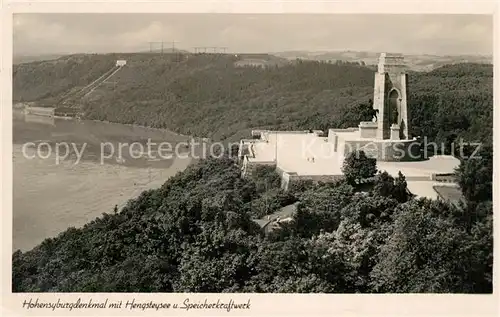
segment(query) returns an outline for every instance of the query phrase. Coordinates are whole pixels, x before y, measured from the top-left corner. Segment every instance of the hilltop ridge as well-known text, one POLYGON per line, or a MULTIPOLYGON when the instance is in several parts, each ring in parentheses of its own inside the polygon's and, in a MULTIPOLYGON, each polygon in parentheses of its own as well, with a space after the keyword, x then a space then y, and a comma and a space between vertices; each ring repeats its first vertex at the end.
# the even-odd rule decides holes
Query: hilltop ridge
MULTIPOLYGON (((170 129, 179 133, 215 139, 237 139, 248 135, 252 128, 289 129, 322 129, 353 126, 362 120, 359 105, 367 103, 373 92, 373 69, 351 62, 332 63, 300 60, 290 63, 267 54, 192 54, 116 53, 114 54, 72 55, 53 60, 14 65, 13 76, 13 98, 15 102, 35 101, 39 105, 58 106, 62 97, 70 91, 87 85, 113 67, 118 59, 127 59, 127 64, 107 85, 103 85, 78 102, 85 114, 84 118, 170 129), (244 59, 269 60, 269 65, 237 65, 244 59)), ((429 72, 411 73, 409 77, 409 106, 414 134, 445 140, 453 136, 471 137, 475 140, 491 139, 492 117, 492 83, 493 73, 491 65, 468 63, 444 66, 429 72)))
MULTIPOLYGON (((300 59, 322 61, 332 61, 341 60, 353 62, 362 62, 368 65, 377 65, 380 52, 354 51, 285 51, 283 52, 275 52, 270 54, 291 60, 300 59)), ((415 71, 430 71, 439 67, 451 64, 468 63, 475 63, 492 64, 493 58, 492 56, 479 55, 446 55, 424 54, 404 54, 406 63, 410 70, 415 71)))

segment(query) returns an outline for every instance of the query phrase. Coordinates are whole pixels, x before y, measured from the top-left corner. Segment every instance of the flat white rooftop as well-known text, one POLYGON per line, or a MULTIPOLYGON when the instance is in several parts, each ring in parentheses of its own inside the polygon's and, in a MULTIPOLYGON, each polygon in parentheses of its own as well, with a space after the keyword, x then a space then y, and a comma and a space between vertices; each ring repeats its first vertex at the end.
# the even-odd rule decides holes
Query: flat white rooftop
POLYGON ((455 168, 459 166, 460 160, 452 156, 444 155, 436 155, 426 160, 413 162, 377 162, 377 167, 379 170, 386 171, 390 174, 396 176, 400 170, 406 177, 431 176, 431 174, 444 173, 453 173, 455 168))
POLYGON ((432 199, 438 199, 439 195, 435 188, 435 187, 440 188, 442 192, 444 188, 450 188, 446 191, 450 191, 455 195, 461 196, 461 192, 460 188, 457 184, 453 184, 439 183, 431 181, 407 181, 407 187, 411 193, 419 197, 424 197, 432 199))

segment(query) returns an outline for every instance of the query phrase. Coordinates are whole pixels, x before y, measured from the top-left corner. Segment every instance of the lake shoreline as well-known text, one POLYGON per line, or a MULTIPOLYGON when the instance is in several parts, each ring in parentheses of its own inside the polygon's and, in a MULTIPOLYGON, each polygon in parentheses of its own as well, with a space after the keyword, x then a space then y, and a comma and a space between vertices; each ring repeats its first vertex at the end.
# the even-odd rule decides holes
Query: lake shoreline
POLYGON ((123 123, 104 120, 91 119, 87 119, 83 118, 82 121, 89 121, 103 123, 117 125, 122 125, 126 126, 142 128, 155 131, 163 132, 167 132, 177 136, 188 138, 197 139, 202 139, 200 138, 182 134, 174 131, 162 128, 157 128, 138 124, 128 123, 123 123))
MULTIPOLYGON (((44 239, 55 237, 70 227, 79 228, 105 213, 111 213, 115 204, 121 209, 131 199, 137 198, 142 192, 159 188, 173 176, 194 164, 197 160, 189 155, 185 156, 174 156, 168 164, 162 161, 149 163, 139 160, 137 164, 128 164, 101 163, 93 157, 100 153, 88 148, 85 157, 77 164, 70 158, 57 161, 54 152, 45 158, 41 157, 34 157, 32 152, 28 158, 22 151, 23 144, 41 139, 50 142, 60 142, 62 134, 64 142, 75 142, 79 144, 94 139, 98 142, 117 136, 125 143, 135 142, 137 138, 160 138, 165 137, 173 142, 180 142, 187 138, 163 129, 140 127, 136 130, 125 124, 104 122, 96 120, 85 120, 89 124, 82 124, 76 120, 48 120, 56 123, 32 121, 26 120, 26 115, 20 116, 13 115, 13 147, 12 151, 13 169, 13 250, 28 251, 40 244, 44 239)), ((31 116, 36 118, 48 119, 42 116, 31 116)), ((15 108, 14 113, 23 113, 15 108)))
MULTIPOLYGON (((164 132, 170 133, 177 136, 182 137, 194 139, 207 139, 205 138, 187 135, 171 130, 164 128, 159 128, 132 123, 124 123, 112 121, 105 120, 91 119, 86 119, 85 117, 80 119, 74 117, 66 116, 55 116, 55 115, 51 118, 58 119, 66 120, 85 121, 110 124, 117 125, 122 125, 132 127, 137 127, 155 131, 164 132)), ((23 112, 23 114, 26 107, 25 105, 22 106, 17 104, 13 106, 13 111, 23 112)), ((37 116, 44 117, 46 116, 35 114, 31 114, 37 116)), ((50 107, 45 107, 48 108, 50 107)))
POLYGON ((14 145, 13 150, 13 171, 15 175, 13 185, 13 251, 19 249, 23 252, 28 251, 40 244, 45 239, 55 237, 71 227, 79 228, 99 217, 104 213, 111 213, 115 205, 121 210, 130 200, 139 197, 142 192, 159 188, 172 177, 188 168, 194 162, 192 158, 175 158, 170 166, 165 168, 148 168, 115 164, 106 164, 102 165, 97 162, 86 161, 76 165, 69 161, 63 161, 59 164, 54 164, 53 160, 36 158, 30 160, 23 158, 20 145, 14 145))

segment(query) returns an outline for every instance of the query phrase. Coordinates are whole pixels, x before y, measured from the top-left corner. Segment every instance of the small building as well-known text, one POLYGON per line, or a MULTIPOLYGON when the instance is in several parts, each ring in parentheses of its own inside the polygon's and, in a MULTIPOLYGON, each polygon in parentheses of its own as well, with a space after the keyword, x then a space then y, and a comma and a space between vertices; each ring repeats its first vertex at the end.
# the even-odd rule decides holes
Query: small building
POLYGON ((234 63, 235 67, 259 67, 263 68, 268 65, 268 62, 266 60, 260 59, 253 59, 247 58, 249 59, 244 59, 236 62, 234 63))
POLYGON ((460 203, 465 203, 466 201, 465 197, 463 195, 459 186, 455 184, 439 184, 441 185, 436 185, 433 187, 437 194, 437 199, 443 201, 449 202, 457 206, 460 206, 460 203))
POLYGON ((116 62, 116 66, 122 67, 126 65, 127 61, 125 60, 117 60, 116 62))
POLYGON ((252 219, 258 225, 259 225, 262 230, 265 234, 268 234, 274 230, 280 227, 281 224, 287 223, 292 221, 297 209, 299 202, 294 203, 286 206, 282 208, 276 212, 269 215, 267 215, 260 219, 252 219))

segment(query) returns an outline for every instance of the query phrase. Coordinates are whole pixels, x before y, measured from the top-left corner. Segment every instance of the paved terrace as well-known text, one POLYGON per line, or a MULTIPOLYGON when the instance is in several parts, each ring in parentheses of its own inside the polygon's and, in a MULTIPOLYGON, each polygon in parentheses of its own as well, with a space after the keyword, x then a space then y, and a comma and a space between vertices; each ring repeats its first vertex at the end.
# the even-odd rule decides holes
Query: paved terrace
MULTIPOLYGON (((251 140, 249 160, 250 163, 263 163, 277 161, 277 167, 286 172, 293 172, 300 176, 333 175, 342 175, 343 151, 340 143, 338 152, 334 152, 333 143, 329 142, 327 137, 319 136, 317 132, 297 131, 267 131, 262 134, 262 140, 251 140)), ((397 176, 400 170, 406 178, 409 190, 417 196, 422 196, 437 199, 439 194, 432 188, 440 183, 430 179, 433 174, 446 174, 454 172, 454 168, 460 164, 459 160, 451 156, 434 156, 427 160, 416 162, 377 162, 377 168, 382 171, 386 171, 393 176, 397 176)), ((353 131, 347 131, 342 135, 349 138, 355 138, 357 133, 353 131)))
POLYGON ((263 133, 263 139, 256 142, 251 146, 251 153, 253 150, 254 157, 249 157, 249 162, 257 163, 262 162, 277 161, 277 167, 287 172, 294 172, 300 175, 340 175, 343 158, 333 151, 333 144, 328 142, 327 137, 321 137, 316 134, 302 131, 294 131, 286 132, 278 131, 276 132, 270 131, 263 133))
MULTIPOLYGON (((277 160, 277 166, 283 170, 289 172, 294 172, 300 175, 337 175, 340 173, 344 158, 341 143, 337 152, 334 151, 333 143, 329 142, 327 137, 318 136, 317 133, 311 133, 300 131, 292 131, 288 132, 276 131, 263 132, 263 140, 258 140, 249 147, 252 154, 249 158, 249 162, 269 162, 277 160)), ((400 170, 407 178, 420 178, 425 177, 430 180, 431 174, 446 173, 453 173, 455 168, 460 164, 459 160, 451 156, 440 156, 434 156, 424 161, 412 162, 377 162, 378 169, 385 171, 392 175, 397 175, 400 170)), ((346 132, 345 134, 354 137, 355 132, 346 132)))

